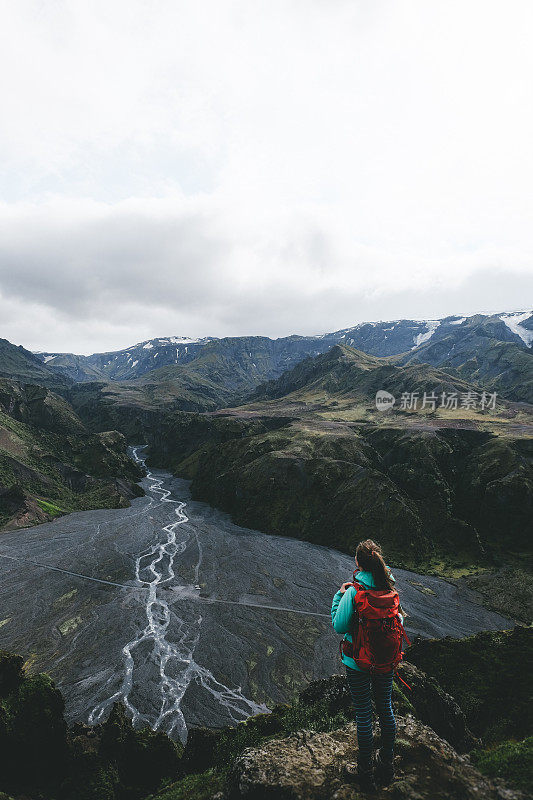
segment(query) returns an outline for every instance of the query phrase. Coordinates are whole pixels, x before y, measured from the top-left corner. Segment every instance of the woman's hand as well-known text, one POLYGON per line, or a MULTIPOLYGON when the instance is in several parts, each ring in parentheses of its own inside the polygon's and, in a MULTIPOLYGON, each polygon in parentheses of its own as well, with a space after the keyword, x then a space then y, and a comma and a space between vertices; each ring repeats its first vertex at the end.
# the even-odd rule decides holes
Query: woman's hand
POLYGON ((340 589, 341 593, 344 594, 348 587, 354 585, 350 582, 347 582, 343 583, 340 589))

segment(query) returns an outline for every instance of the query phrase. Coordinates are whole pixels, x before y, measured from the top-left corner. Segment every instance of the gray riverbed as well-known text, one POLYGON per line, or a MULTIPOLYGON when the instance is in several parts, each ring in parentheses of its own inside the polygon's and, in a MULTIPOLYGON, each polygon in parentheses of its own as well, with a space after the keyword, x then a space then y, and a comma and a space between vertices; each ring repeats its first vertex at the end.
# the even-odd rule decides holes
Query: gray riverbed
MULTIPOLYGON (((123 700, 137 723, 150 725, 184 740, 188 725, 221 726, 234 723, 288 699, 309 680, 339 672, 338 641, 328 616, 332 597, 342 582, 351 578, 353 559, 334 550, 238 527, 225 514, 201 502, 191 501, 187 482, 155 470, 142 481, 147 496, 134 500, 130 508, 75 513, 37 527, 0 534, 0 647, 23 654, 31 670, 48 671, 64 693, 67 719, 96 722, 105 718, 114 700, 123 700)), ((394 571, 407 619, 408 635, 461 637, 481 630, 511 627, 511 621, 478 605, 475 595, 441 580, 398 569, 394 571)), ((141 448, 135 450, 136 458, 142 462, 141 448)))

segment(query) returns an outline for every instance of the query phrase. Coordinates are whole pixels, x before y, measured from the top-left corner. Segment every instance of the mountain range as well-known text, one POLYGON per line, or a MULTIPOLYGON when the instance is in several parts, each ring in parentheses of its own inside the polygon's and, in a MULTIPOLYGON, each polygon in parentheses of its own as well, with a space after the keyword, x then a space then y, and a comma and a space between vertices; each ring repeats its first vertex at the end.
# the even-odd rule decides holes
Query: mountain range
POLYGON ((108 380, 133 380, 159 368, 187 364, 196 359, 204 348, 217 346, 211 343, 241 340, 251 345, 247 358, 252 359, 256 348, 260 351, 269 343, 270 364, 258 365, 250 362, 260 375, 264 369, 280 372, 292 366, 304 357, 318 355, 337 343, 347 344, 371 355, 386 356, 405 354, 408 360, 415 358, 436 365, 459 363, 457 359, 462 353, 479 345, 483 339, 514 344, 522 350, 530 351, 533 343, 533 311, 525 311, 466 317, 451 316, 438 320, 399 320, 361 323, 349 328, 315 336, 289 336, 273 340, 259 336, 219 339, 212 337, 197 339, 173 336, 148 340, 119 351, 82 356, 69 353, 40 352, 35 354, 48 367, 77 381, 108 380), (465 348, 459 345, 466 341, 465 348))
MULTIPOLYGON (((292 336, 273 339, 261 336, 192 339, 185 337, 169 337, 149 340, 120 351, 85 356, 66 353, 33 353, 12 347, 11 357, 21 363, 16 374, 48 386, 71 385, 70 400, 83 408, 97 396, 106 406, 117 405, 144 409, 171 406, 182 410, 205 411, 242 402, 262 383, 276 378, 305 359, 321 355, 337 344, 345 344, 373 356, 393 359, 400 367, 419 362, 441 368, 484 390, 498 393, 512 401, 533 403, 533 312, 526 311, 464 317, 450 316, 440 320, 402 320, 366 323, 318 336, 292 336), (84 391, 83 384, 91 384, 92 388, 84 391)), ((3 366, 7 358, 6 343, 0 353, 0 375, 16 377, 11 365, 3 366)))
POLYGON ((349 549, 354 535, 369 529, 366 508, 374 507, 371 528, 389 540, 400 564, 420 567, 432 550, 437 559, 461 542, 464 562, 478 559, 478 540, 495 549, 503 512, 514 496, 506 531, 521 540, 533 490, 528 444, 533 398, 533 314, 525 311, 492 315, 451 316, 441 320, 374 322, 312 337, 292 336, 276 339, 261 336, 194 339, 179 337, 148 340, 125 350, 91 355, 34 353, 0 340, 0 374, 5 381, 0 399, 3 469, 0 480, 4 493, 17 482, 20 508, 4 508, 3 517, 25 524, 39 518, 28 509, 47 502, 60 510, 127 502, 134 470, 124 468, 125 442, 148 442, 150 462, 191 478, 196 495, 230 511, 239 523, 349 549), (482 391, 498 394, 498 409, 404 409, 398 401, 409 392, 481 396, 482 391), (94 458, 83 463, 90 491, 76 495, 64 477, 66 468, 80 472, 82 452, 100 453, 93 437, 106 435, 105 476, 94 458), (388 415, 377 410, 373 398, 380 389, 398 399, 388 415), (336 536, 326 534, 327 514, 334 514, 336 536), (110 485, 103 493, 91 481, 124 480, 110 485), (353 512, 362 524, 353 525, 345 511, 356 501, 353 512), (281 493, 275 503, 265 503, 275 486, 281 493), (491 489, 485 498, 483 481, 488 479, 491 489), (409 556, 399 554, 407 541, 409 556), (108 435, 117 430, 125 439, 108 435), (14 472, 12 458, 21 462, 14 472))

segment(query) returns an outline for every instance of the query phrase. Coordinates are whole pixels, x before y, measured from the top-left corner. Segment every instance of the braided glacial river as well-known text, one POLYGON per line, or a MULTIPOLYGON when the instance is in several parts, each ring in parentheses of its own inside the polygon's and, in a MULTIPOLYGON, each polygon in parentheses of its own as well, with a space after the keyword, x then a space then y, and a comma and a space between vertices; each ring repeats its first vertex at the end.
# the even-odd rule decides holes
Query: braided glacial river
MULTIPOLYGON (((339 672, 338 637, 332 629, 329 614, 331 599, 340 584, 351 577, 352 558, 328 548, 245 529, 233 524, 227 515, 189 497, 188 482, 154 469, 141 481, 147 496, 135 499, 129 508, 74 513, 37 527, 0 534, 0 647, 21 653, 32 671, 48 671, 64 694, 67 719, 96 723, 106 718, 114 701, 122 701, 137 725, 147 724, 184 741, 188 727, 201 724, 215 727, 232 724, 288 699, 309 680, 339 672)), ((409 615, 406 626, 410 635, 461 637, 480 630, 510 627, 510 621, 478 605, 475 595, 439 579, 394 569, 403 604, 409 615)), ((133 448, 134 459, 144 464, 143 447, 133 448)))

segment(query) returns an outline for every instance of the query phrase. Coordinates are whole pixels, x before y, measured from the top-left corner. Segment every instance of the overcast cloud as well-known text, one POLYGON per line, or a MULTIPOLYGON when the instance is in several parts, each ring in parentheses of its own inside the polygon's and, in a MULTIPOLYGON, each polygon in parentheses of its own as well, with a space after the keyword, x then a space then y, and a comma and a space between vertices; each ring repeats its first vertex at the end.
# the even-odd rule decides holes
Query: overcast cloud
POLYGON ((0 60, 2 121, 0 125, 0 336, 33 349, 90 352, 117 349, 153 336, 318 333, 373 319, 418 318, 527 308, 533 304, 533 214, 532 5, 529 0, 437 2, 402 0, 131 0, 31 2, 2 2, 0 60))

